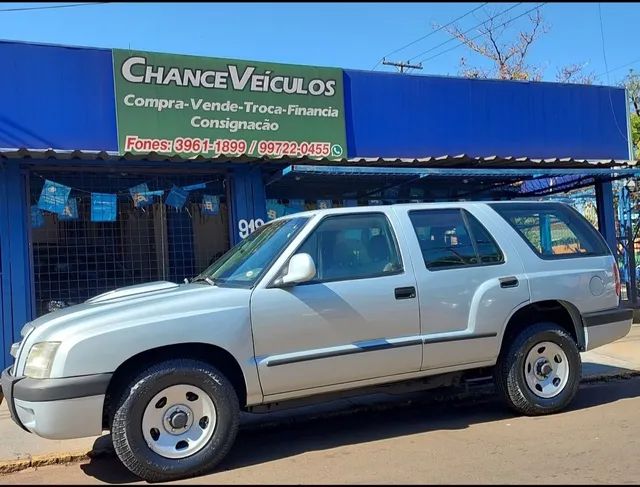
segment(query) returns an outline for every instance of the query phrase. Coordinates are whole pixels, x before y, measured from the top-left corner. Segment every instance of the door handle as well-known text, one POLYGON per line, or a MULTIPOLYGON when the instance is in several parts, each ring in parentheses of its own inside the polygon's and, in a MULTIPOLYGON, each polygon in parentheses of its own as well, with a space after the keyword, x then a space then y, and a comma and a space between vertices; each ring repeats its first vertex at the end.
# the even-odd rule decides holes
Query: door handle
POLYGON ((404 287, 396 288, 395 291, 395 298, 399 300, 402 299, 411 299, 416 297, 416 292, 415 288, 412 286, 410 287, 404 287))
POLYGON ((520 284, 519 283, 518 279, 514 276, 508 276, 510 277, 505 277, 499 278, 500 286, 502 288, 509 288, 516 287, 520 284))

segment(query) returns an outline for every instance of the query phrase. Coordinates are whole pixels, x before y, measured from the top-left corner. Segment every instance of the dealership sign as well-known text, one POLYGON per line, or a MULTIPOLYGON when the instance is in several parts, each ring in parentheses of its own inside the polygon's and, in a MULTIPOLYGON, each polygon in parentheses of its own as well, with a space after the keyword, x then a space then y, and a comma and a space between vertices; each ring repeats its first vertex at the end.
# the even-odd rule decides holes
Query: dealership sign
POLYGON ((120 50, 113 50, 119 149, 121 153, 156 153, 186 157, 229 155, 233 156, 280 157, 284 156, 339 159, 346 156, 342 71, 338 69, 240 61, 212 58, 120 50))

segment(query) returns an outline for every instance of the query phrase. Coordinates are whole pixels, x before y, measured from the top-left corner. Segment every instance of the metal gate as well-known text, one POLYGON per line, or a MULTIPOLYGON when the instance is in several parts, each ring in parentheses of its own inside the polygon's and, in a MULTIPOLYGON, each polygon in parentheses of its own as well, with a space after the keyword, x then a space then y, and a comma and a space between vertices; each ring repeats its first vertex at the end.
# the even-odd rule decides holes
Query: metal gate
POLYGON ((95 170, 78 172, 55 170, 33 170, 30 180, 30 202, 32 206, 31 239, 35 293, 36 312, 37 317, 56 307, 78 303, 101 293, 120 287, 158 280, 170 280, 176 282, 195 276, 229 248, 227 205, 225 195, 225 174, 217 172, 195 175, 156 173, 118 168, 116 172, 95 170), (46 180, 70 187, 69 200, 74 199, 78 214, 71 218, 38 209, 38 202, 46 180), (115 221, 93 221, 91 210, 92 193, 115 194, 117 203, 115 221), (155 195, 148 206, 136 207, 129 189, 145 182, 150 191, 163 191, 162 195, 155 195), (179 210, 164 203, 173 185, 180 187, 196 185, 197 189, 190 190, 184 206, 179 210), (217 196, 220 202, 218 214, 211 214, 202 208, 203 195, 217 196))

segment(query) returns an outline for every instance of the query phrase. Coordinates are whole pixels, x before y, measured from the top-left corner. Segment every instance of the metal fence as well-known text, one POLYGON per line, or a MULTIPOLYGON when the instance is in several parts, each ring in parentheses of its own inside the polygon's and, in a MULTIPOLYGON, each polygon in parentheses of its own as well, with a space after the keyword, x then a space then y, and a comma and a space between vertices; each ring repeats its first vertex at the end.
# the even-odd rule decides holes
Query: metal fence
POLYGON ((64 304, 74 304, 115 288, 157 280, 179 281, 196 275, 229 248, 228 221, 223 174, 216 173, 189 175, 139 173, 120 170, 116 173, 104 172, 88 172, 36 171, 32 173, 30 183, 30 197, 32 208, 36 208, 46 179, 72 188, 69 199, 75 199, 77 206, 77 217, 69 219, 50 212, 42 212, 39 220, 32 217, 31 240, 33 259, 36 313, 39 317, 54 306, 64 304), (117 205, 115 221, 92 221, 91 208, 91 192, 117 194, 117 205), (185 206, 178 210, 165 204, 167 192, 175 185, 181 187, 205 182, 205 188, 190 191, 185 206), (164 194, 153 197, 153 202, 145 207, 136 207, 128 189, 145 182, 150 190, 163 190, 164 194), (218 196, 220 200, 220 209, 217 215, 204 214, 201 202, 203 194, 218 196))

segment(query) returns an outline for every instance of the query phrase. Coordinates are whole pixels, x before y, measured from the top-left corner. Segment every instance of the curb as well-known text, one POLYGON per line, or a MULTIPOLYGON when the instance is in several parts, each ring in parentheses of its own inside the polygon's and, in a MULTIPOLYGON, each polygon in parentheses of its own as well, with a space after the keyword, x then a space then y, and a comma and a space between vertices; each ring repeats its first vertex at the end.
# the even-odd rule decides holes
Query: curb
MULTIPOLYGON (((240 431, 262 431, 284 426, 290 426, 367 412, 380 412, 392 409, 400 409, 418 405, 438 404, 465 399, 471 399, 480 402, 492 395, 493 385, 481 386, 474 390, 466 390, 452 394, 435 394, 430 397, 422 397, 418 402, 411 397, 402 401, 395 400, 383 401, 370 404, 353 404, 353 406, 342 409, 317 413, 299 417, 279 419, 241 426, 240 431)), ((6 460, 0 460, 0 476, 31 468, 73 463, 84 460, 112 456, 116 455, 111 447, 106 446, 99 449, 73 451, 40 455, 22 459, 6 460)), ((640 369, 613 374, 598 375, 583 378, 580 384, 591 384, 630 379, 640 376, 640 369)))
POLYGON ((97 451, 80 450, 73 452, 54 453, 41 455, 31 456, 29 458, 0 461, 0 475, 17 472, 29 468, 37 468, 52 465, 74 463, 82 460, 96 458, 104 456, 111 455, 111 451, 107 449, 103 450, 97 451))

